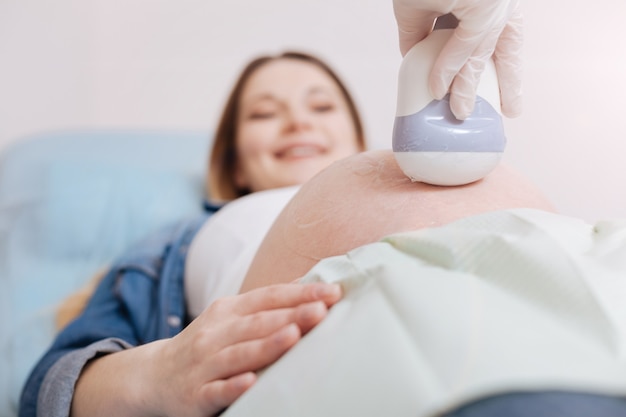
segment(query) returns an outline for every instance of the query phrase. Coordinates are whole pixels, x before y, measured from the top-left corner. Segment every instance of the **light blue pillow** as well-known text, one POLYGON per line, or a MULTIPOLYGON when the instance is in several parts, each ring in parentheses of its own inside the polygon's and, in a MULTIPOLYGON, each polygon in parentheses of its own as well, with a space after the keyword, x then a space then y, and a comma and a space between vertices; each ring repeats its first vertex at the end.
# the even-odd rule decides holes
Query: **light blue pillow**
POLYGON ((49 133, 19 140, 0 155, 0 416, 15 416, 21 387, 32 367, 51 342, 55 334, 54 323, 56 309, 63 299, 81 287, 100 269, 104 267, 136 241, 169 223, 200 213, 202 209, 204 183, 210 136, 208 132, 98 130, 49 133))

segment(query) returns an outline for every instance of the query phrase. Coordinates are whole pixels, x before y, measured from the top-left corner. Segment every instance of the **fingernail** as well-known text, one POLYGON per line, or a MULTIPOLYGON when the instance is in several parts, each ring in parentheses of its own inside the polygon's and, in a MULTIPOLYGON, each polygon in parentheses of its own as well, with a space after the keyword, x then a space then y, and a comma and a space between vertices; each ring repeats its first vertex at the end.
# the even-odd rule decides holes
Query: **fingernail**
POLYGON ((466 119, 470 116, 473 111, 473 107, 468 105, 464 102, 460 104, 458 104, 452 108, 453 106, 451 102, 451 111, 452 109, 454 115, 458 120, 462 121, 466 119))
POLYGON ((275 334, 274 338, 274 342, 281 345, 285 342, 296 337, 299 332, 299 327, 295 323, 291 323, 285 327, 280 330, 275 334))
POLYGON ((252 372, 247 372, 247 373, 239 375, 234 381, 234 385, 237 390, 243 390, 247 389, 251 386, 253 385, 256 380, 256 375, 252 372))
POLYGON ((307 323, 313 321, 319 321, 320 318, 323 317, 327 309, 326 304, 322 301, 318 301, 304 305, 299 309, 298 314, 298 323, 307 323))
POLYGON ((325 298, 329 296, 333 296, 340 295, 341 291, 341 287, 337 284, 322 283, 322 284, 317 285, 315 289, 314 294, 316 298, 325 298))

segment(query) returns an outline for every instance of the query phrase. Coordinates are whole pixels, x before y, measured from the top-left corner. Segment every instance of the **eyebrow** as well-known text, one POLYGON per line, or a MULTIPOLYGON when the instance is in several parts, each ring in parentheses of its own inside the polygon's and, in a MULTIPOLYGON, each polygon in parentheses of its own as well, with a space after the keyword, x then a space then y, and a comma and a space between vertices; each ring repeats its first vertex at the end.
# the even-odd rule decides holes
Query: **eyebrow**
MULTIPOLYGON (((307 98, 313 95, 321 93, 326 94, 330 96, 334 96, 335 94, 340 97, 339 91, 335 91, 335 89, 331 87, 325 86, 314 86, 305 92, 305 96, 307 98)), ((261 93, 256 95, 245 101, 245 105, 254 105, 255 103, 267 100, 276 101, 280 101, 277 97, 270 93, 266 92, 261 93)))
POLYGON ((331 92, 332 93, 335 89, 331 87, 319 86, 315 86, 307 91, 307 96, 318 93, 327 93, 331 92))

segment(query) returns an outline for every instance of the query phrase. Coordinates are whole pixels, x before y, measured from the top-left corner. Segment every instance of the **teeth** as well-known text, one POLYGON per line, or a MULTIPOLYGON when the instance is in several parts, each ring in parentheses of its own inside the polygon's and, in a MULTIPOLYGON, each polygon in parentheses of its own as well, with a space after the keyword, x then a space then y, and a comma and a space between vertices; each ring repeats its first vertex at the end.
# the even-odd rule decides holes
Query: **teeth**
POLYGON ((306 157, 316 155, 320 152, 316 147, 306 146, 296 146, 285 150, 282 154, 283 157, 306 157))

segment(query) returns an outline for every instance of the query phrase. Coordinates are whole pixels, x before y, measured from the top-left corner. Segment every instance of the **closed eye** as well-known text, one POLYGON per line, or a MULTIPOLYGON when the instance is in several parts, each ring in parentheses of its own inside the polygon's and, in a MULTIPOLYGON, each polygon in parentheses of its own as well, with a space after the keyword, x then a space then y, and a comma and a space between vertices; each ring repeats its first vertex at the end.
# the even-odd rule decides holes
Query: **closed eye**
POLYGON ((254 112, 248 115, 248 119, 254 120, 258 120, 271 119, 271 118, 275 117, 276 113, 272 111, 273 112, 269 112, 265 111, 263 112, 254 112))
POLYGON ((322 113, 331 111, 335 109, 335 106, 332 104, 325 104, 321 105, 317 105, 313 106, 313 109, 315 112, 322 113))

